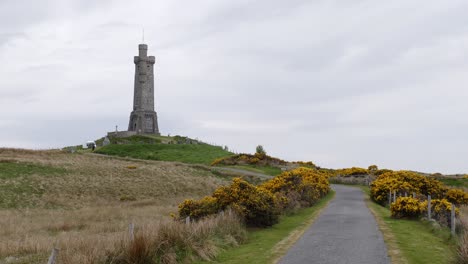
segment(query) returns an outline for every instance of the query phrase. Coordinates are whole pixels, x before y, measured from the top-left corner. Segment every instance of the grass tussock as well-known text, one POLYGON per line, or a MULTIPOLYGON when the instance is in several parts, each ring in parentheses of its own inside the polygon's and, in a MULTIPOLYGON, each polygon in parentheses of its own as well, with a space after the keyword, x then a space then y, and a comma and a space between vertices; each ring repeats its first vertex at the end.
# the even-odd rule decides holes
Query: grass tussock
POLYGON ((236 246, 245 241, 247 236, 247 232, 239 217, 229 211, 227 213, 214 216, 192 223, 187 224, 175 221, 148 225, 143 227, 137 231, 133 240, 128 238, 123 238, 116 247, 114 251, 108 252, 105 263, 110 264, 145 264, 160 263, 165 264, 182 263, 199 259, 208 261, 214 259, 219 252, 224 248, 231 246, 236 246))
POLYGON ((464 206, 466 207, 461 208, 461 211, 459 221, 460 226, 459 231, 460 229, 460 235, 458 243, 457 252, 457 259, 456 263, 459 264, 464 264, 468 263, 468 207, 464 206))

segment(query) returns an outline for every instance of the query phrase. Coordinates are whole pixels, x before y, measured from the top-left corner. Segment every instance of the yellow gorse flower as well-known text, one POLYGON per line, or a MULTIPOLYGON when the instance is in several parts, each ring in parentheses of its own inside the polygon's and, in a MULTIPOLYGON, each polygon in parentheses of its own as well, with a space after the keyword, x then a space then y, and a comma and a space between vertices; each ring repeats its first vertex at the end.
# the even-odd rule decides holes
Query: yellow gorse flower
POLYGON ((306 168, 298 168, 291 171, 285 172, 258 186, 255 186, 240 178, 235 178, 230 185, 217 188, 211 196, 207 196, 199 200, 186 200, 179 205, 179 216, 182 218, 189 216, 193 219, 197 219, 217 213, 228 208, 230 208, 245 220, 246 224, 252 226, 270 226, 277 222, 279 215, 289 209, 299 206, 311 206, 320 198, 327 194, 330 189, 329 183, 327 177, 323 174, 314 169, 306 168))

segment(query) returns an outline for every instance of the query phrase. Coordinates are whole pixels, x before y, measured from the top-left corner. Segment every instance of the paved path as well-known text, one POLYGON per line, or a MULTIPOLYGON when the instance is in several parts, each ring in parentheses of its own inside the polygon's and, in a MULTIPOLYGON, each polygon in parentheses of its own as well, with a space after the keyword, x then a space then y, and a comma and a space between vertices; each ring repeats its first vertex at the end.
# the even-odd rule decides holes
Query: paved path
POLYGON ((280 261, 281 264, 300 264, 304 263, 325 264, 388 264, 390 263, 381 232, 380 232, 373 216, 365 204, 364 200, 364 195, 359 188, 351 187, 340 185, 334 185, 333 188, 336 192, 335 197, 324 210, 312 225, 280 261))

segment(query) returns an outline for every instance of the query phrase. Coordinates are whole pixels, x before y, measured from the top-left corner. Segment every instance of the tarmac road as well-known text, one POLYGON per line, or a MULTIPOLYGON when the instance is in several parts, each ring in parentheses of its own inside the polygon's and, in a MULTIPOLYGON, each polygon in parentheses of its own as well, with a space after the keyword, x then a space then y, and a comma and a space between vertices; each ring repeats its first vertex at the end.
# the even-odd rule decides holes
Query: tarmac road
POLYGON ((278 262, 282 264, 300 264, 304 263, 325 264, 389 264, 390 262, 382 235, 373 216, 365 204, 364 199, 364 195, 359 188, 351 187, 340 185, 332 185, 336 193, 335 197, 311 226, 304 234, 291 248, 288 253, 278 262))

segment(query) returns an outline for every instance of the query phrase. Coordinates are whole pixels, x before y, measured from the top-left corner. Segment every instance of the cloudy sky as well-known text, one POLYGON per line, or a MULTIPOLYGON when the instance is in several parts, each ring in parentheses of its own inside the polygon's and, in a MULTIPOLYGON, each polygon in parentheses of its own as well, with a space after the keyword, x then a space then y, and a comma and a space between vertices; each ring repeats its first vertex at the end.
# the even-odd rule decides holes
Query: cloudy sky
POLYGON ((50 148, 82 143, 87 140, 99 138, 115 128, 126 129, 132 105, 134 69, 133 58, 142 39, 143 26, 150 55, 156 56, 155 78, 156 104, 162 134, 180 134, 227 146, 238 152, 253 152, 256 145, 262 144, 269 154, 289 160, 311 160, 324 167, 367 166, 371 164, 394 169, 409 169, 430 172, 455 173, 468 172, 468 0, 377 1, 373 0, 338 1, 302 0, 226 1, 94 0, 0 0, 0 147, 50 148))

